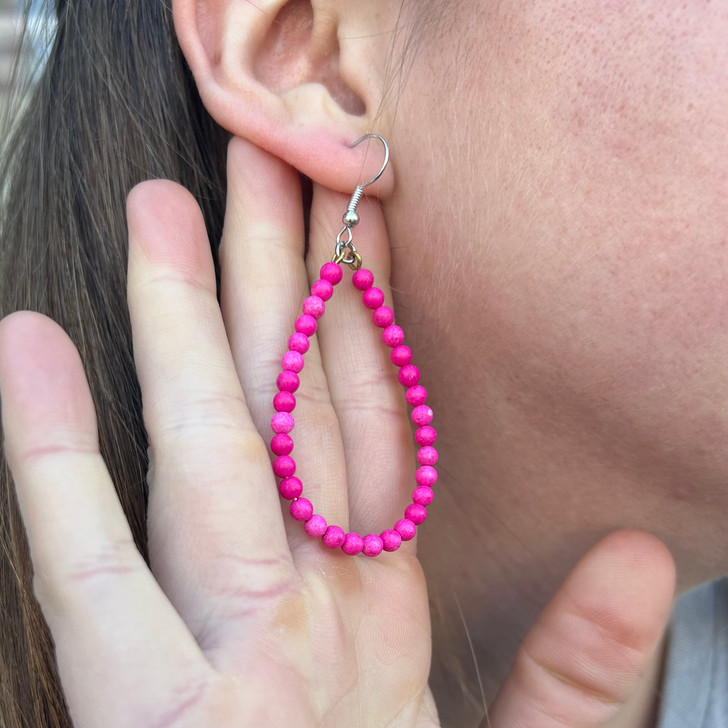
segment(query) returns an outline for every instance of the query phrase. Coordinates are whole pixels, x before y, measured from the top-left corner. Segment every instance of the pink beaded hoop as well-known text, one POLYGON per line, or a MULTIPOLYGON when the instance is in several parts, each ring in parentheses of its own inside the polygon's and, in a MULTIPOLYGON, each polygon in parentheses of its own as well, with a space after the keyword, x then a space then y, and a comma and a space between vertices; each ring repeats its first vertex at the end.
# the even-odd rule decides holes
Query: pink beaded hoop
POLYGON ((404 344, 404 331, 395 323, 393 310, 385 305, 383 292, 374 286, 373 272, 361 267, 362 259, 353 244, 352 228, 360 221, 356 209, 365 187, 380 178, 388 163, 389 149, 385 140, 377 134, 368 134, 351 144, 355 146, 365 139, 376 138, 384 145, 385 153, 384 163, 376 176, 355 190, 343 218, 344 226, 337 236, 333 260, 322 265, 319 278, 311 288, 311 295, 303 301, 302 314, 296 319, 294 332, 288 340, 288 351, 282 356, 282 370, 277 379, 278 392, 272 401, 276 412, 271 421, 274 436, 271 441, 271 450, 276 457, 273 463, 274 474, 280 478, 279 491, 282 497, 292 501, 289 510, 293 518, 303 522, 306 533, 321 540, 328 548, 340 548, 347 555, 363 554, 372 558, 384 551, 395 551, 405 541, 415 538, 417 527, 427 519, 427 507, 433 500, 433 486, 439 477, 434 466, 438 459, 437 451, 433 446, 438 434, 431 425, 433 411, 427 404, 427 390, 419 384, 420 372, 412 363, 412 350, 404 344), (324 517, 314 513, 313 504, 302 496, 303 484, 295 475, 296 464, 291 455, 294 445, 290 433, 296 423, 292 414, 296 405, 295 392, 301 383, 298 376, 304 365, 304 356, 317 329, 317 321, 325 312, 325 303, 333 296, 334 287, 343 279, 342 263, 349 265, 355 272, 352 277, 353 286, 361 292, 364 305, 371 310, 373 323, 382 330, 382 340, 391 350, 391 361, 399 368, 398 379, 405 388, 407 401, 412 407, 411 418, 417 427, 414 440, 420 447, 417 456, 416 486, 412 494, 412 502, 404 510, 404 517, 379 534, 360 535, 354 532, 347 533, 338 525, 328 525, 324 517))
POLYGON ((421 446, 416 456, 419 464, 415 478, 417 485, 412 494, 412 503, 405 508, 403 518, 379 534, 360 535, 354 532, 346 533, 340 526, 328 525, 324 517, 314 513, 312 502, 302 496, 303 484, 295 475, 296 465, 291 455, 294 444, 290 435, 295 423, 292 413, 296 406, 295 394, 300 382, 298 375, 304 366, 304 355, 310 347, 309 337, 316 332, 318 319, 325 313, 325 302, 333 295, 333 287, 342 280, 343 271, 337 262, 328 262, 321 267, 320 278, 312 287, 312 295, 303 302, 302 315, 295 321, 295 330, 288 342, 289 350, 282 356, 282 370, 277 379, 278 392, 273 401, 276 412, 271 421, 274 436, 271 441, 271 449, 276 457, 273 463, 274 473, 280 478, 279 491, 282 497, 292 501, 289 508, 292 518, 303 522, 306 533, 313 537, 320 537, 325 545, 331 548, 339 548, 348 555, 364 554, 373 558, 383 551, 395 551, 401 544, 415 536, 417 526, 427 519, 427 507, 433 500, 433 486, 438 476, 434 466, 438 459, 437 450, 433 447, 437 434, 431 423, 434 412, 426 405, 427 391, 419 384, 420 372, 411 362, 412 352, 404 343, 404 332, 394 321, 392 309, 383 305, 384 298, 381 290, 373 286, 374 276, 368 269, 357 269, 352 278, 353 285, 362 292, 363 303, 373 311, 372 318, 375 324, 382 329, 382 341, 392 349, 391 360, 399 368, 398 379, 405 388, 407 402, 412 406, 411 419, 417 426, 415 441, 421 446))

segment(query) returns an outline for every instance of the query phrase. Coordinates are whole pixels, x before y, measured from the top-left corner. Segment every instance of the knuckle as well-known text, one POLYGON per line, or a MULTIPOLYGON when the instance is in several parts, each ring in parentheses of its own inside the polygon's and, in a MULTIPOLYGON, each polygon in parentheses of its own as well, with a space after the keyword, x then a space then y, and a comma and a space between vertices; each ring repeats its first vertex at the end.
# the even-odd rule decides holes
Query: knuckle
POLYGON ((602 707, 616 709, 625 701, 626 695, 609 684, 605 684, 586 671, 578 669, 579 661, 574 659, 567 668, 554 662, 553 663, 522 646, 517 656, 515 668, 516 673, 523 683, 534 687, 530 691, 537 702, 544 706, 544 712, 552 713, 548 706, 557 706, 565 694, 576 696, 582 700, 593 701, 602 707), (538 700, 539 696, 543 697, 542 701, 538 700))
POLYGON ((260 479, 269 478, 273 487, 273 473, 267 448, 256 431, 241 430, 235 433, 225 433, 224 437, 193 439, 186 443, 165 444, 152 458, 147 476, 150 489, 150 497, 147 515, 150 542, 154 542, 157 527, 173 515, 179 523, 185 523, 199 532, 207 531, 213 540, 218 539, 217 530, 222 514, 221 506, 234 502, 244 506, 241 485, 247 477, 260 479))
POLYGON ((381 421, 390 426, 398 426, 404 415, 406 419, 406 404, 401 392, 401 387, 392 373, 378 373, 377 376, 363 375, 352 376, 352 381, 356 382, 357 399, 352 399, 349 392, 345 390, 339 391, 333 401, 336 412, 365 421, 381 421))
POLYGON ((252 620, 261 621, 274 626, 280 619, 278 613, 282 612, 289 617, 282 621, 300 625, 304 623, 306 614, 304 585, 290 558, 285 556, 256 559, 233 555, 219 559, 214 575, 210 575, 206 590, 209 605, 198 629, 194 630, 202 651, 213 650, 228 632, 230 626, 236 624, 249 625, 252 620))
POLYGON ((207 271, 192 269, 187 270, 178 267, 178 262, 174 265, 163 264, 162 269, 154 272, 148 279, 137 285, 144 286, 148 295, 157 295, 160 288, 169 288, 173 289, 180 286, 189 289, 195 294, 201 293, 206 297, 210 298, 215 294, 214 283, 207 271))
POLYGON ((33 581, 34 593, 41 607, 55 612, 62 611, 79 603, 83 604, 109 593, 109 584, 138 575, 147 570, 143 560, 131 538, 123 538, 102 545, 75 558, 64 560, 60 554, 51 555, 53 567, 39 568, 35 570, 33 581))
POLYGON ((185 485, 185 493, 192 495, 199 490, 202 498, 210 498, 210 488, 217 484, 223 488, 229 488, 231 483, 239 482, 245 469, 251 466, 265 466, 266 470, 270 469, 270 459, 266 444, 255 429, 242 427, 232 430, 186 438, 178 438, 155 444, 148 479, 151 485, 178 481, 185 485))
POLYGON ((582 610, 562 614, 558 622, 540 626, 539 633, 527 636, 519 650, 514 667, 514 677, 520 684, 528 686, 536 704, 551 712, 558 712, 559 695, 571 702, 575 701, 584 709, 603 714, 603 721, 625 703, 652 653, 652 647, 646 643, 642 632, 631 624, 629 615, 613 610, 596 609, 593 613, 582 610))
POLYGON ((619 665, 623 674, 633 675, 640 672, 652 651, 654 645, 648 631, 636 620, 634 614, 602 602, 597 604, 587 603, 574 603, 568 615, 569 620, 578 628, 574 633, 583 635, 581 646, 585 654, 589 655, 594 662, 600 664, 605 670, 619 665))
POLYGON ((9 451, 8 456, 8 462, 17 467, 28 467, 54 465, 62 458, 77 457, 98 457, 99 453, 98 448, 92 443, 79 442, 69 437, 69 442, 62 442, 58 441, 16 451, 9 451))
POLYGON ((357 426, 365 426, 370 423, 377 423, 378 428, 385 427, 393 429, 401 429, 403 418, 407 424, 406 411, 403 405, 395 401, 390 401, 374 396, 369 397, 363 396, 355 401, 343 398, 335 403, 336 411, 340 414, 344 414, 357 421, 357 426))
POLYGON ((184 675, 188 670, 180 670, 183 676, 176 679, 170 687, 165 691, 165 696, 160 701, 160 705, 151 710, 146 706, 142 708, 143 714, 132 717, 133 725, 142 726, 150 728, 180 728, 191 725, 199 725, 202 717, 210 714, 210 706, 215 703, 214 694, 214 682, 206 671, 200 671, 199 667, 195 667, 189 670, 190 675, 184 675))
POLYGON ((218 576, 211 585, 214 600, 224 612, 224 616, 229 619, 238 615, 246 615, 279 600, 293 596, 300 591, 301 581, 292 566, 291 560, 283 555, 276 557, 253 559, 237 555, 232 555, 221 560, 221 566, 226 565, 217 572, 218 576))
POLYGON ((180 439, 184 442, 191 439, 199 439, 201 432, 237 432, 244 429, 243 425, 248 419, 247 405, 242 394, 236 392, 230 393, 223 392, 188 396, 178 407, 159 407, 159 411, 164 413, 150 429, 150 438, 154 437, 153 445, 159 447, 162 442, 170 441, 174 442, 180 439))

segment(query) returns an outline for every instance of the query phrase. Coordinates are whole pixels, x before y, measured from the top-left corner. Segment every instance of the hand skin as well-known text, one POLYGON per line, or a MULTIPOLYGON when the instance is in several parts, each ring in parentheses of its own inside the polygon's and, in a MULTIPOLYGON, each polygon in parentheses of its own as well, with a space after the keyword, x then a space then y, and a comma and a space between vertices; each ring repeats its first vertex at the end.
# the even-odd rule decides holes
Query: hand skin
MULTIPOLYGON (((151 457, 148 527, 151 569, 136 550, 98 447, 94 408, 77 351, 61 328, 42 315, 19 311, 0 322, 0 387, 6 454, 12 469, 35 568, 35 591, 54 638, 61 679, 75 728, 298 726, 434 727, 440 724, 428 684, 431 652, 426 580, 416 557, 416 539, 375 559, 349 557, 308 537, 278 496, 266 445, 279 362, 307 287, 329 254, 346 196, 315 188, 309 256, 304 262, 300 191, 296 171, 246 142, 235 138, 229 147, 227 216, 221 250, 221 302, 216 301, 213 263, 200 212, 190 193, 168 181, 143 182, 129 195, 129 305, 151 457)), ((654 659, 672 602, 675 569, 668 550, 655 538, 640 531, 619 531, 602 540, 579 562, 526 637, 486 723, 497 728, 592 728, 613 724, 654 659)), ((399 518, 412 492, 414 457, 404 401, 387 353, 345 273, 306 357, 293 433, 298 471, 317 512, 346 529, 378 533, 399 518)), ((356 238, 389 303, 389 248, 379 206, 365 199, 356 238)))

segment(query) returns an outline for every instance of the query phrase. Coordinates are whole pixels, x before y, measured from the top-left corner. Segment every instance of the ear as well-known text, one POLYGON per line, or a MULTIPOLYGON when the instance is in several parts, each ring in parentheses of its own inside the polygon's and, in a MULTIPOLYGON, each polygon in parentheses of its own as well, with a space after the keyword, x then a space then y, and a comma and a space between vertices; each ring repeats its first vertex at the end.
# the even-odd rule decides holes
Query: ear
MULTIPOLYGON (((391 42, 400 4, 385 0, 218 0, 172 0, 175 31, 206 109, 221 126, 275 155, 325 187, 343 192, 351 192, 357 184, 375 175, 382 163, 381 146, 364 143, 352 149, 351 143, 371 130, 388 136, 388 119, 381 109, 391 42)), ((393 183, 391 172, 387 172, 370 190, 386 196, 393 183)))

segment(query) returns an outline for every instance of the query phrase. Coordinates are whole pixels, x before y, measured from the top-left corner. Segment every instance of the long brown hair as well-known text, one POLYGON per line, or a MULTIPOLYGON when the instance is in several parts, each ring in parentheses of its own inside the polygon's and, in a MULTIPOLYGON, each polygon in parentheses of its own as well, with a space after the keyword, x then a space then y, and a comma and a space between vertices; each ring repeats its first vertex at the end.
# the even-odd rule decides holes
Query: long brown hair
MULTIPOLYGON (((0 178, 3 182, 0 221, 0 315, 24 308, 41 312, 56 320, 69 334, 81 353, 97 409, 101 449, 140 551, 145 554, 147 443, 141 415, 141 399, 134 368, 126 296, 127 236, 124 199, 132 186, 146 178, 165 178, 179 182, 195 195, 204 213, 211 241, 219 241, 223 221, 226 134, 206 113, 172 31, 171 11, 166 2, 147 0, 57 0, 43 9, 58 18, 50 52, 28 94, 17 97, 22 106, 0 156, 0 178)), ((7 465, 3 459, 0 468, 0 722, 3 728, 71 728, 58 679, 52 641, 33 594, 32 571, 26 539, 7 465)))

